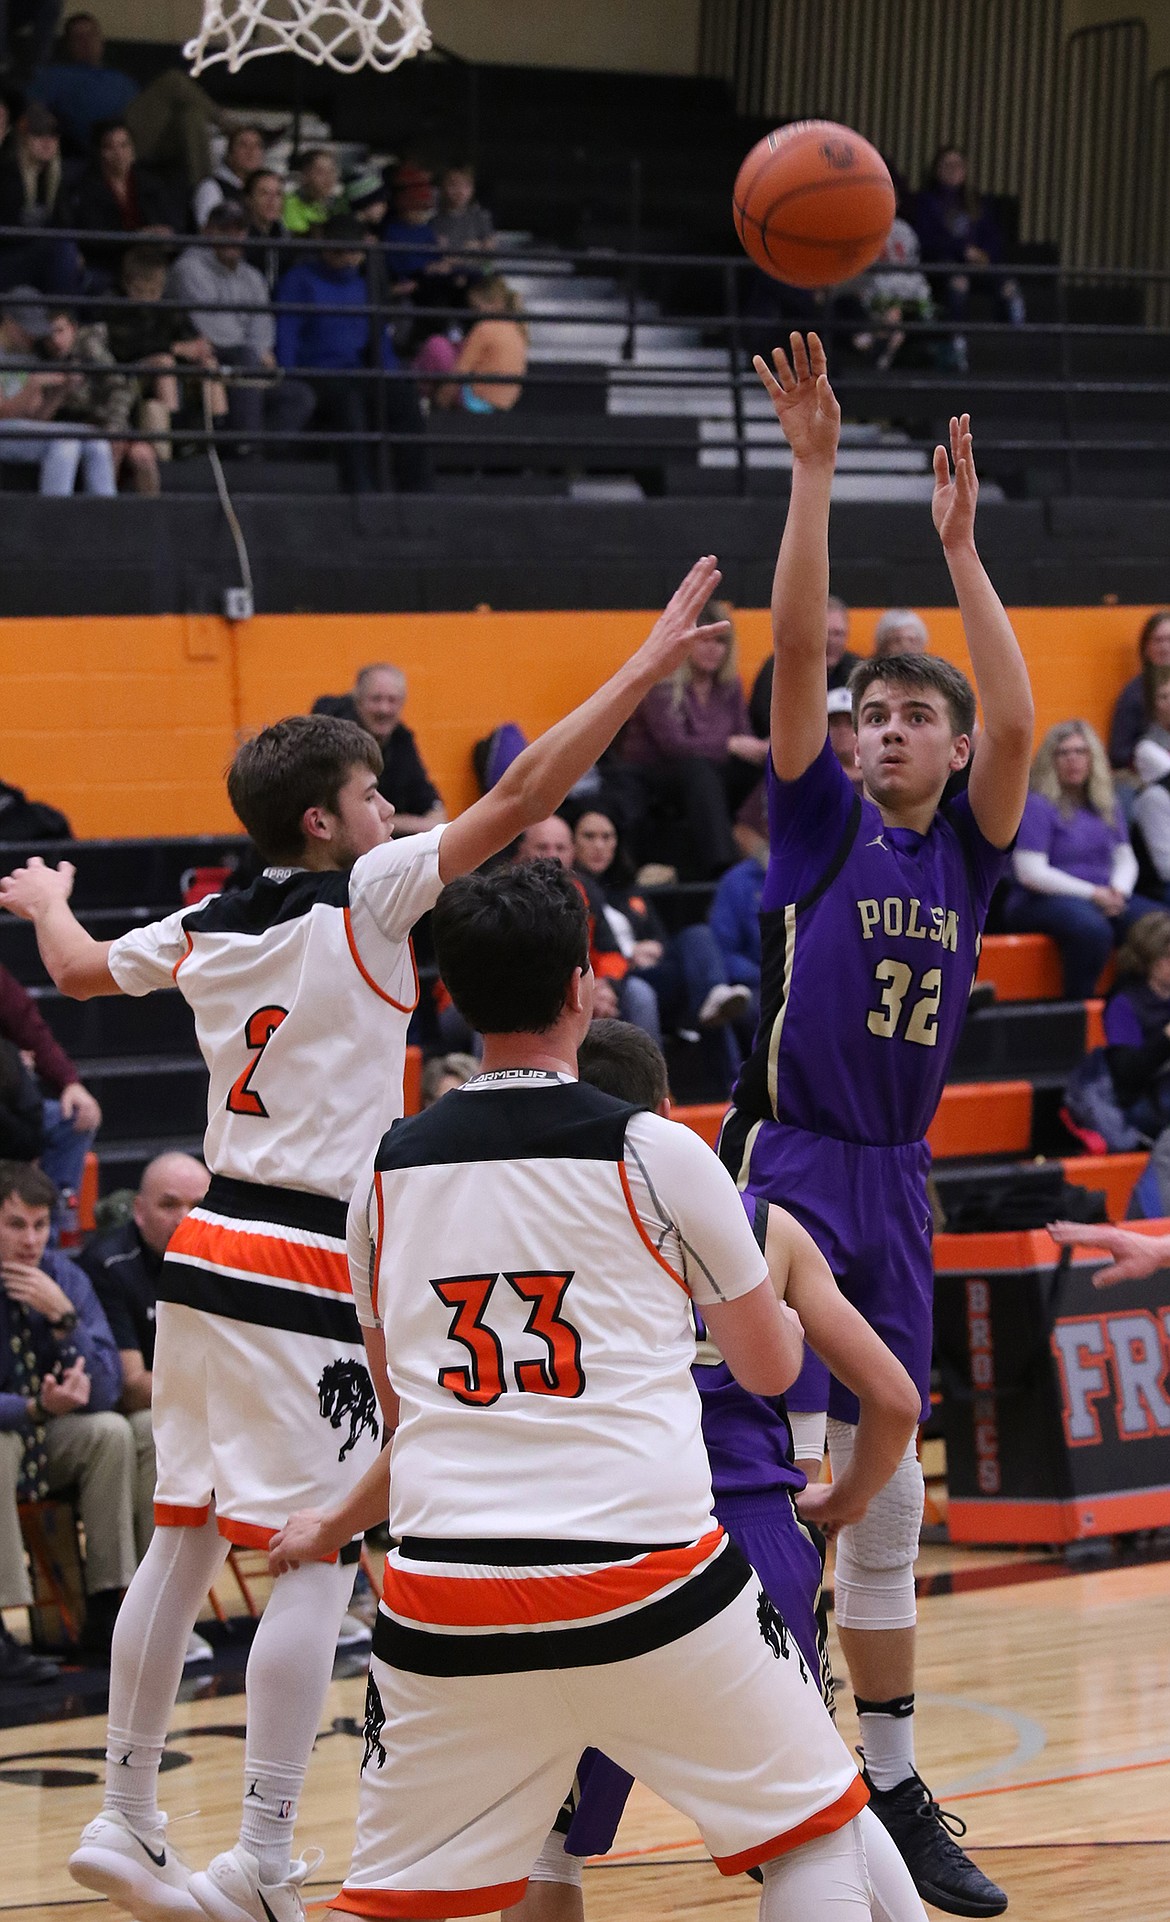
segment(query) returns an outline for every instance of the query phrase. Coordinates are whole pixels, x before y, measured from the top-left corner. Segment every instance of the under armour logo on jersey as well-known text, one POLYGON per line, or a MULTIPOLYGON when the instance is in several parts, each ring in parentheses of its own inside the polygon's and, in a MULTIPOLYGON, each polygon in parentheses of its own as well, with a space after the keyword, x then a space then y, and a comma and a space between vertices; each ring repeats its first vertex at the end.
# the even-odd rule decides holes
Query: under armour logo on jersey
POLYGON ((319 1411, 333 1429, 339 1430, 346 1420, 349 1424, 349 1432, 339 1451, 338 1460, 343 1462, 366 1428, 376 1438, 378 1434, 377 1407, 374 1392, 366 1369, 359 1362, 339 1359, 328 1364, 321 1375, 318 1385, 319 1411))
POLYGON ((379 1769, 385 1764, 386 1750, 380 1739, 385 1721, 385 1710, 372 1673, 368 1674, 363 1734, 365 1743, 360 1772, 364 1771, 376 1751, 379 1769))
POLYGON ((885 851, 890 851, 886 843, 884 842, 883 835, 880 833, 865 845, 867 848, 874 847, 878 847, 885 851))
POLYGON ((761 1587, 757 1605, 757 1621, 762 1637, 776 1659, 788 1660, 795 1653, 802 1682, 808 1682, 808 1672, 802 1656, 782 1616, 761 1587))

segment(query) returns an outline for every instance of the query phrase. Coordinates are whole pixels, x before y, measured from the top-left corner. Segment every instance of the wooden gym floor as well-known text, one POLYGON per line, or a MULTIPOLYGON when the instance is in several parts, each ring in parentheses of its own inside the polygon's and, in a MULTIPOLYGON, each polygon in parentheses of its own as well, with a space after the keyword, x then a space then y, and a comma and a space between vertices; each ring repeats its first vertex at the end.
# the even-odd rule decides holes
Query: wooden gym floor
MULTIPOLYGON (((1007 1889, 1018 1922, 1170 1922, 1170 1559, 1135 1560, 1072 1568, 1053 1556, 926 1548, 921 1565, 918 1763, 944 1805, 963 1817, 980 1866, 1007 1889)), ((0 1730, 0 1922, 98 1922, 115 1911, 76 1890, 63 1865, 81 1827, 99 1806, 103 1722, 99 1713, 0 1730)), ((758 1894, 746 1878, 723 1880, 706 1859, 690 1824, 638 1785, 626 1813, 613 1856, 585 1869, 585 1899, 590 1922, 752 1918, 758 1894)), ((235 1838, 244 1730, 240 1658, 228 1652, 210 1674, 186 1684, 176 1719, 162 1801, 171 1813, 175 1843, 198 1863, 235 1838)), ((320 1902, 337 1887, 348 1861, 361 1742, 365 1667, 355 1659, 332 1685, 303 1801, 299 1837, 327 1851, 306 1895, 320 1902)), ((856 1740, 851 1698, 842 1688, 839 1721, 847 1741, 856 1740)))

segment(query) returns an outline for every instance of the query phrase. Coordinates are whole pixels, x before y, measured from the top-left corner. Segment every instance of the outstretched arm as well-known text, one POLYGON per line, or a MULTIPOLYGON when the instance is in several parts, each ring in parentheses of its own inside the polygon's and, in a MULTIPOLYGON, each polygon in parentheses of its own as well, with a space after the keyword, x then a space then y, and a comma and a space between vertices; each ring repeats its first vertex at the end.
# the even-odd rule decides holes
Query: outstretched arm
POLYGON ((770 1207, 765 1253, 773 1284, 799 1315, 808 1344, 836 1375, 859 1399, 858 1440, 847 1470, 831 1484, 812 1485, 797 1499, 801 1513, 830 1531, 861 1519, 872 1499, 895 1472, 922 1414, 918 1392, 904 1367, 839 1290, 827 1263, 807 1232, 784 1209, 770 1207))
POLYGON ((725 634, 726 621, 699 628, 694 625, 721 578, 714 556, 704 556, 691 569, 647 638, 634 655, 589 699, 529 746, 512 764, 494 788, 446 828, 439 847, 439 874, 444 883, 477 867, 504 848, 526 828, 546 818, 561 804, 572 787, 593 765, 653 685, 671 674, 684 660, 697 637, 725 634))
POLYGON ((1096 1271, 1092 1278, 1094 1287, 1101 1288, 1129 1280, 1143 1279, 1170 1265, 1170 1235, 1148 1236, 1120 1226, 1059 1221, 1048 1225, 1048 1233, 1059 1246, 1077 1246, 1101 1250, 1111 1258, 1109 1264, 1096 1271))
POLYGON ((1034 719, 1033 701, 1026 664, 1005 610, 981 562, 975 544, 974 522, 978 486, 968 414, 950 421, 950 456, 940 444, 934 455, 935 489, 931 510, 955 590, 983 711, 984 729, 970 775, 969 800, 980 832, 996 847, 1007 847, 1019 828, 1028 789, 1034 719))
POLYGON ((793 453, 792 489, 773 582, 772 623, 775 666, 770 717, 771 753, 775 773, 783 780, 796 780, 819 754, 827 734, 825 625, 829 582, 828 532, 830 497, 840 426, 840 409, 827 379, 825 351, 817 334, 809 333, 807 345, 798 333, 790 335, 791 362, 779 347, 773 352, 774 374, 759 355, 753 362, 793 453))
POLYGON ((76 870, 65 861, 56 868, 48 867, 40 857, 34 855, 25 866, 0 879, 0 906, 33 924, 42 960, 56 987, 72 998, 84 999, 121 992, 108 967, 108 957, 112 942, 96 942, 79 923, 68 905, 76 870))

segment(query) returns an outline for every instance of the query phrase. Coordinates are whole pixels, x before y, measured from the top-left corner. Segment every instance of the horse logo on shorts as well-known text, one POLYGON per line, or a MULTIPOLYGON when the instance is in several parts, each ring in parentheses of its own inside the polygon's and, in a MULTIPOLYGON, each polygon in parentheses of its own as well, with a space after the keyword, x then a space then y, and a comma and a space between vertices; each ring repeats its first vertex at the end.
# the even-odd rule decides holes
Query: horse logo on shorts
POLYGON ((760 1588, 757 1605, 757 1620, 762 1638, 776 1659, 788 1660, 791 1654, 795 1654, 802 1681, 808 1681, 806 1664, 782 1616, 764 1590, 760 1588))
POLYGON ((364 1738, 364 1750, 359 1772, 363 1772, 377 1752, 377 1767, 382 1768, 386 1760, 386 1749, 380 1738, 385 1722, 385 1710, 372 1673, 368 1674, 363 1734, 364 1738))
POLYGON ((319 1411, 333 1429, 339 1430, 348 1419, 349 1432, 339 1451, 338 1460, 343 1462, 366 1428, 376 1438, 378 1434, 377 1407, 374 1393, 366 1368, 354 1361, 337 1359, 326 1366, 318 1384, 319 1411))

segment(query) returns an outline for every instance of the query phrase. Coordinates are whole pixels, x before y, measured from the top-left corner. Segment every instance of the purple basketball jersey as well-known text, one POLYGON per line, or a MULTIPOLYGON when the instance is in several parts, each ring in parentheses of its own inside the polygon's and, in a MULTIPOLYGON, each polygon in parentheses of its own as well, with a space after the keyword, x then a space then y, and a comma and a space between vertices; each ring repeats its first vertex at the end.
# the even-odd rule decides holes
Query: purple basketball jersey
POLYGON ((780 782, 768 766, 770 858, 761 903, 762 954, 761 1019, 756 1045, 737 1082, 729 1147, 757 1122, 772 1121, 862 1145, 891 1146, 922 1140, 930 1126, 965 1017, 989 898, 1009 859, 980 833, 965 793, 938 811, 926 834, 885 826, 876 804, 856 794, 827 740, 819 756, 795 782, 780 782))

